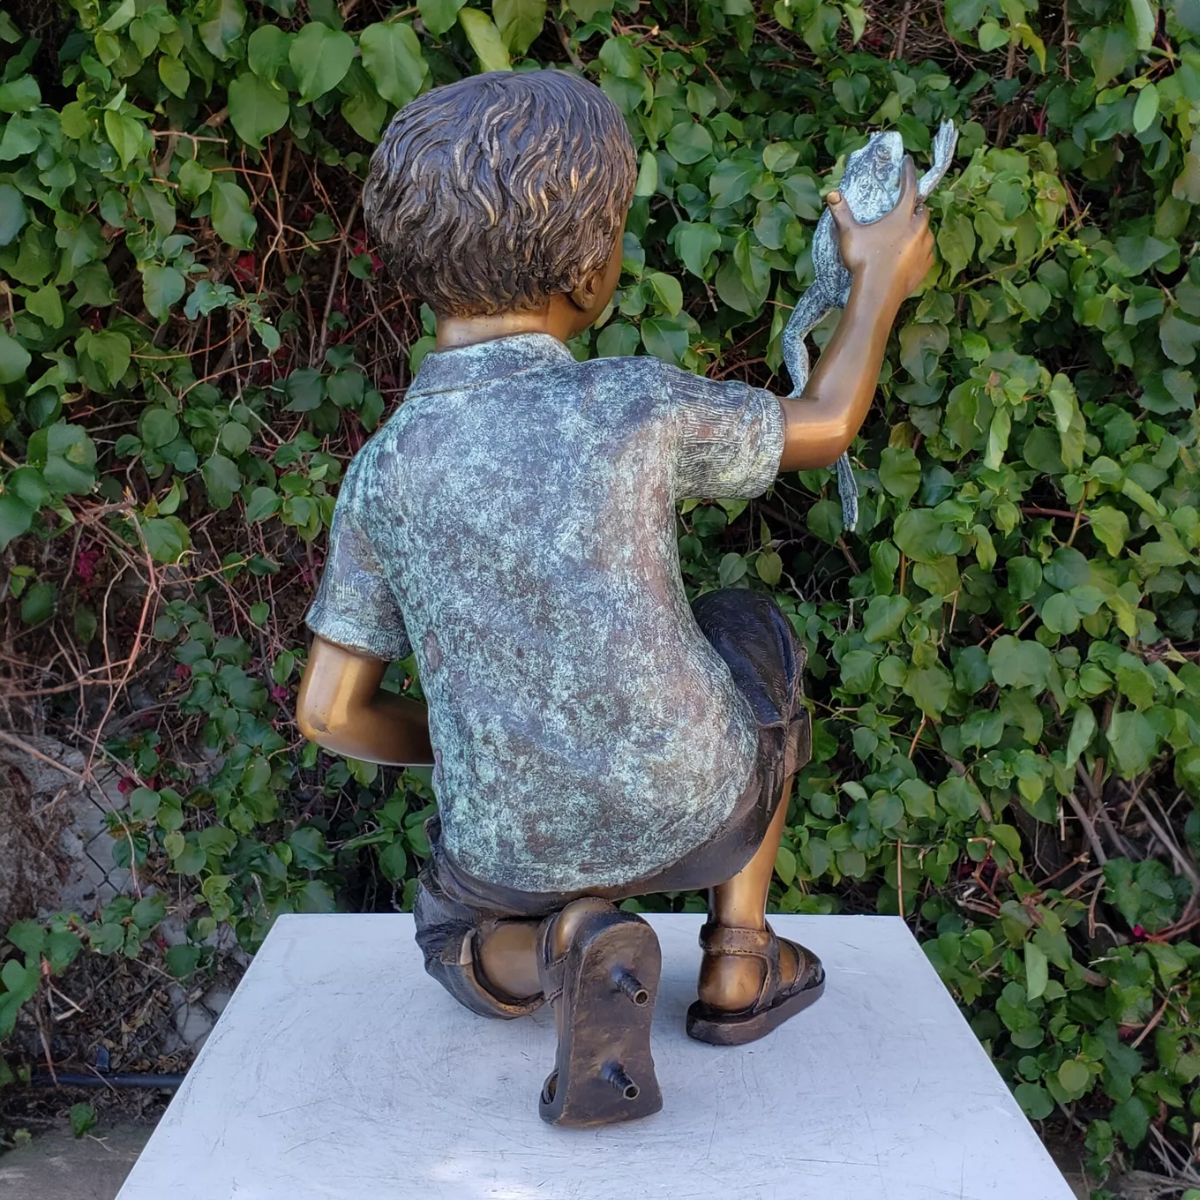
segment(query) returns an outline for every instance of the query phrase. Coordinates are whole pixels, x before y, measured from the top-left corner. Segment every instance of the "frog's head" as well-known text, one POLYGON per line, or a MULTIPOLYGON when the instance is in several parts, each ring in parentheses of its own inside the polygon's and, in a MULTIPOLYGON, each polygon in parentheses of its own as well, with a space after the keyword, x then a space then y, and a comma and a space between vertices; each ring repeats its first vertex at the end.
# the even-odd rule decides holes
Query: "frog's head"
POLYGON ((899 132, 890 131, 873 134, 867 145, 851 156, 850 163, 856 168, 855 175, 860 174, 871 181, 875 187, 893 195, 898 195, 904 156, 903 141, 899 132))

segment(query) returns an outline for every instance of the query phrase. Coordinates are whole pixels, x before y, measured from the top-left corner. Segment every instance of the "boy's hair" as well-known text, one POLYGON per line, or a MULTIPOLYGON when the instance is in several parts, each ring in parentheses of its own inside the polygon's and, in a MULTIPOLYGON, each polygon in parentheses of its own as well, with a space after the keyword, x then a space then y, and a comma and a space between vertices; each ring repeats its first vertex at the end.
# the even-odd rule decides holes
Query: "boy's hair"
POLYGON ((632 199, 638 170, 632 140, 620 111, 599 88, 562 70, 495 72, 470 77, 420 95, 396 114, 373 156, 364 195, 365 220, 383 258, 402 286, 430 305, 438 316, 466 317, 538 308, 556 293, 571 293, 608 260, 632 199))

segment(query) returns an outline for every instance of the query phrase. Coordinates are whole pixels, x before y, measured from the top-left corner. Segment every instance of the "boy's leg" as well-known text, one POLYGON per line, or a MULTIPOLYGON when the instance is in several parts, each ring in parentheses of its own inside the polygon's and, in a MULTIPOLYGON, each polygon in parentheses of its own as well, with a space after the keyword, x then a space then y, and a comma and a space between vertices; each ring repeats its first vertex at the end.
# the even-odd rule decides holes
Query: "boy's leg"
POLYGON ((500 992, 513 996, 528 996, 541 991, 539 978, 537 948, 539 921, 506 920, 497 922, 477 937, 479 963, 487 983, 500 992))
POLYGON ((803 648, 796 641, 786 618, 770 598, 757 593, 728 590, 706 594, 692 604, 700 629, 728 665, 735 683, 750 703, 760 729, 759 772, 761 787, 755 812, 765 824, 758 824, 752 836, 758 839, 757 849, 746 866, 710 892, 709 921, 700 934, 703 953, 696 1003, 689 1010, 687 1031, 691 1037, 716 1044, 741 1044, 761 1037, 820 997, 824 987, 824 973, 818 958, 806 949, 775 935, 766 921, 765 910, 795 773, 810 758, 811 740, 802 698, 803 648))
MULTIPOLYGON (((778 809, 759 848, 749 863, 733 877, 710 891, 710 921, 725 928, 765 930, 767 898, 787 814, 788 802, 794 777, 790 775, 784 783, 778 809)), ((747 1008, 757 999, 763 987, 765 966, 760 959, 745 956, 704 954, 702 961, 698 989, 699 1001, 715 1009, 738 1012, 747 1008)), ((780 970, 782 984, 789 985, 795 980, 800 963, 789 942, 780 944, 780 970)))
POLYGON ((436 823, 429 823, 434 853, 421 871, 414 908, 417 942, 424 955, 426 971, 463 1005, 479 1015, 509 1019, 535 1011, 543 1002, 534 947, 540 921, 535 920, 506 919, 450 897, 439 880, 436 823), (484 965, 483 946, 491 945, 490 962, 484 965))

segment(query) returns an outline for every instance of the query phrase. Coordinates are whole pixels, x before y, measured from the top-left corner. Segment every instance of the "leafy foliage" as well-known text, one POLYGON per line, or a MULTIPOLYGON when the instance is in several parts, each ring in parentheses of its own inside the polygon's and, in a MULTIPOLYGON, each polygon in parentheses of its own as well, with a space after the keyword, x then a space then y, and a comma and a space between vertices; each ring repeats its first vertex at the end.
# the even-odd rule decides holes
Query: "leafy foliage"
MULTIPOLYGON (((788 912, 867 906, 908 917, 1030 1117, 1083 1120, 1094 1167, 1138 1151, 1185 1157, 1200 1108, 1196 945, 1200 779, 1198 425, 1192 367, 1200 345, 1200 267, 1194 257, 1200 187, 1200 12, 1193 0, 950 0, 866 10, 853 1, 495 0, 491 8, 439 0, 391 11, 377 0, 74 0, 55 14, 29 2, 0 14, 0 267, 8 284, 0 340, 0 549, 6 547, 9 620, 26 641, 52 629, 77 647, 80 679, 107 668, 111 715, 137 658, 168 652, 175 667, 160 702, 207 747, 213 765, 199 770, 166 725, 104 736, 129 773, 128 807, 113 817, 114 855, 153 880, 193 880, 200 905, 172 967, 189 975, 221 921, 254 947, 276 913, 360 902, 363 872, 409 900, 433 795, 419 772, 387 788, 373 766, 318 762, 286 720, 302 659, 299 626, 344 461, 380 420, 431 343, 430 317, 390 291, 362 234, 356 195, 369 151, 395 106, 464 72, 555 63, 585 70, 626 113, 641 161, 614 310, 576 346, 580 355, 650 353, 692 369, 785 389, 777 336, 812 271, 807 252, 823 198, 871 127, 894 126, 920 159, 939 120, 961 124, 958 167, 931 199, 939 261, 902 320, 854 460, 864 496, 859 531, 846 537, 828 471, 784 478, 766 501, 682 505, 679 553, 691 588, 738 585, 772 589, 807 642, 815 710, 815 761, 803 774, 777 869, 779 906, 788 912), (108 601, 116 581, 138 598, 126 615, 108 601), (128 647, 125 675, 111 668, 114 645, 128 647)), ((0 976, 0 1037, 67 942, 133 954, 155 921, 143 902, 52 928, 44 945, 20 926, 0 976)), ((66 722, 94 719, 61 687, 44 700, 66 722)), ((411 662, 394 669, 390 686, 415 689, 411 662)))

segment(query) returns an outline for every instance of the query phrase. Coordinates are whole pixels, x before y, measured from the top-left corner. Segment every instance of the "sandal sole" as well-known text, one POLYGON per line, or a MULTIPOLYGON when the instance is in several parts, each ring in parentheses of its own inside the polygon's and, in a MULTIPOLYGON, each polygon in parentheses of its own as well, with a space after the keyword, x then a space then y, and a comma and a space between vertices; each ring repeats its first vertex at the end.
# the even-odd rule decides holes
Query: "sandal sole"
POLYGON ((599 913, 582 924, 568 952, 558 1018, 561 1030, 555 1069, 545 1082, 539 1104, 540 1117, 548 1123, 570 1127, 605 1125, 646 1117, 662 1109, 662 1097, 651 1054, 649 1037, 661 970, 661 952, 652 928, 633 913, 599 913))
POLYGON ((688 1008, 686 1030, 688 1037, 708 1044, 727 1046, 740 1046, 763 1038, 789 1019, 811 1006, 824 995, 826 978, 818 958, 806 951, 809 958, 820 972, 819 979, 757 1012, 732 1014, 713 1009, 697 1000, 688 1008))

